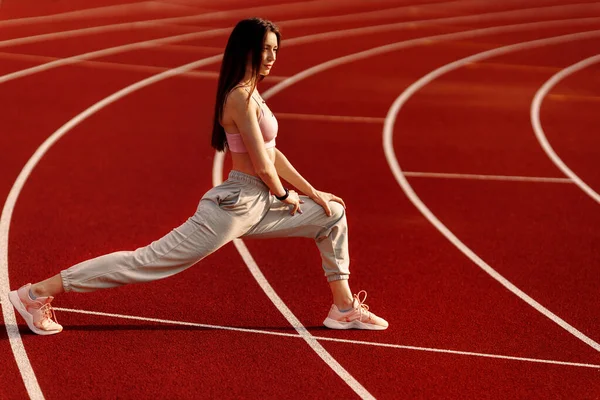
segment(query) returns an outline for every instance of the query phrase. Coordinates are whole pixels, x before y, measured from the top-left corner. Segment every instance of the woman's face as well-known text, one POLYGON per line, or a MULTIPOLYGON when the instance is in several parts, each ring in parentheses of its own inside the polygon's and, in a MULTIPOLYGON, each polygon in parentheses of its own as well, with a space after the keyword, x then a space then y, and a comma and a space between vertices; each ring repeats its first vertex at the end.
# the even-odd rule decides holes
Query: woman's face
POLYGON ((277 35, 273 32, 269 31, 266 36, 263 48, 262 55, 262 60, 260 69, 259 74, 265 76, 269 74, 272 67, 276 59, 276 55, 278 50, 277 39, 277 35))

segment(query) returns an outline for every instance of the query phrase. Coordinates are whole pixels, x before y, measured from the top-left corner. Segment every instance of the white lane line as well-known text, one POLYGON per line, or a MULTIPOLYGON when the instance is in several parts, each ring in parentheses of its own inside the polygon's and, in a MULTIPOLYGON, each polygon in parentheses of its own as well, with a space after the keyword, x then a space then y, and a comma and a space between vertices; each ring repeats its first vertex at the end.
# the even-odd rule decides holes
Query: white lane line
POLYGON ((261 271, 244 243, 241 239, 234 239, 234 244, 253 276, 270 300, 305 341, 313 350, 345 383, 351 387, 353 391, 363 399, 375 399, 375 397, 361 384, 333 357, 303 325, 277 294, 261 271))
MULTIPOLYGON (((384 150, 393 173, 405 192, 417 207, 429 220, 442 233, 477 265, 519 297, 585 343, 600 351, 600 345, 558 317, 542 306, 507 280, 487 264, 466 246, 441 223, 415 194, 399 166, 394 154, 391 135, 397 111, 404 97, 408 98, 415 90, 417 84, 414 84, 398 98, 388 113, 384 129, 384 150)), ((552 22, 531 23, 479 29, 410 40, 382 46, 368 50, 330 60, 307 69, 276 85, 264 92, 263 97, 273 95, 296 83, 323 71, 359 60, 364 59, 420 44, 428 44, 435 40, 449 40, 475 37, 497 33, 514 32, 541 27, 556 26, 561 26, 563 21, 550 21, 552 22)), ((598 36, 600 31, 579 33, 503 47, 478 54, 447 65, 429 74, 424 78, 433 79, 453 68, 506 52, 542 45, 554 44, 598 36)))
POLYGON ((143 2, 108 6, 78 10, 56 14, 40 16, 17 18, 4 20, 0 21, 0 28, 23 25, 33 24, 52 23, 80 19, 110 17, 114 16, 129 15, 133 13, 139 14, 140 10, 157 11, 163 11, 166 9, 171 9, 175 6, 170 6, 165 4, 161 4, 153 1, 145 1, 143 2))
POLYGON ((595 102, 600 102, 600 96, 577 94, 560 94, 556 93, 554 94, 549 94, 545 97, 557 101, 574 101, 595 102))
POLYGON ((277 112, 277 119, 305 120, 310 121, 344 122, 353 123, 368 123, 383 124, 386 118, 376 117, 352 116, 324 115, 316 114, 309 114, 287 113, 277 112))
POLYGON ((59 67, 78 63, 84 60, 88 60, 94 58, 104 57, 120 53, 159 45, 193 38, 193 39, 213 37, 229 33, 232 29, 217 29, 200 32, 197 32, 157 39, 133 43, 90 52, 60 59, 0 76, 0 84, 13 80, 59 67))
MULTIPOLYGON (((55 132, 39 147, 20 173, 8 196, 0 221, 0 282, 4 281, 5 285, 0 287, 2 291, 9 292, 8 267, 8 233, 13 211, 19 194, 29 176, 39 161, 55 142, 74 127, 98 111, 119 99, 144 87, 170 77, 219 61, 222 56, 218 55, 185 65, 159 74, 138 82, 123 89, 95 104, 72 119, 55 132)), ((305 340, 330 367, 362 398, 374 398, 361 385, 330 356, 320 344, 312 339, 309 333, 305 333, 305 340)), ((25 380, 29 370, 33 374, 29 360, 24 352, 25 357, 22 374, 25 380)), ((17 346, 22 344, 20 337, 16 337, 18 342, 13 349, 16 357, 19 352, 17 346)), ((3 311, 12 313, 14 318, 14 312, 11 307, 6 307, 3 301, 3 311)), ((19 72, 0 77, 0 82, 8 76, 14 76, 19 72)), ((164 42, 164 39, 159 39, 152 42, 164 42)), ((37 390, 42 394, 36 381, 37 390)), ((105 50, 93 53, 105 52, 105 50)), ((296 326, 297 330, 302 328, 296 326)), ((35 389, 29 392, 34 393, 35 389)))
MULTIPOLYGON (((220 55, 186 65, 176 69, 166 71, 130 86, 118 92, 89 108, 68 122, 52 135, 39 147, 18 176, 6 200, 0 220, 0 295, 10 292, 10 286, 8 272, 8 242, 10 223, 15 205, 19 195, 27 179, 39 161, 54 143, 75 126, 100 109, 122 97, 152 83, 219 61, 221 57, 220 55)), ((32 398, 43 399, 43 395, 28 358, 18 330, 14 311, 9 303, 4 300, 1 304, 11 347, 28 393, 32 398)), ((171 38, 160 39, 93 52, 67 59, 59 60, 50 63, 9 74, 0 77, 0 83, 20 77, 43 71, 53 67, 62 66, 86 57, 95 57, 114 53, 118 51, 152 45, 166 43, 180 39, 181 35, 177 39, 171 38)), ((205 32, 198 32, 196 38, 211 34, 219 34, 229 32, 230 28, 205 32)), ((224 11, 219 15, 226 15, 224 11)))
POLYGON ((166 44, 158 46, 158 50, 163 51, 169 51, 177 53, 188 53, 197 55, 199 51, 207 51, 212 52, 219 53, 224 49, 217 47, 200 46, 186 45, 173 45, 166 44))
MULTIPOLYGON (((87 35, 102 34, 109 32, 120 31, 129 31, 144 28, 160 28, 162 25, 150 21, 139 22, 121 23, 102 26, 91 27, 34 35, 16 38, 8 39, 0 41, 0 48, 18 46, 54 40, 69 39, 87 35)), ((201 28, 189 28, 182 26, 178 26, 173 28, 182 31, 188 31, 188 33, 196 33, 201 28)))
MULTIPOLYGON (((300 336, 327 365, 358 395, 363 399, 375 399, 373 395, 363 386, 336 360, 326 350, 308 330, 303 325, 277 294, 260 269, 243 241, 239 238, 233 240, 234 245, 254 278, 264 292, 270 300, 300 336)), ((215 152, 213 164, 213 185, 216 186, 222 183, 223 166, 225 157, 225 152, 215 152)), ((268 96, 263 95, 266 100, 268 96)))
MULTIPOLYGON (((473 14, 464 16, 448 17, 409 21, 387 24, 372 25, 363 29, 361 34, 365 35, 369 34, 382 33, 394 30, 409 28, 413 29, 422 26, 430 26, 440 24, 458 24, 479 23, 505 20, 512 21, 523 18, 561 17, 565 17, 564 12, 575 12, 586 11, 590 13, 600 11, 600 3, 585 3, 581 4, 540 7, 514 10, 479 14, 473 14)), ((324 39, 333 39, 344 38, 347 31, 342 30, 336 31, 328 32, 324 39)), ((299 41, 306 43, 310 43, 313 39, 311 35, 301 37, 299 41)))
MULTIPOLYGON (((146 28, 158 27, 165 23, 178 22, 212 22, 216 19, 229 18, 239 14, 240 17, 263 12, 273 12, 286 5, 279 6, 257 7, 239 10, 232 16, 230 11, 224 11, 181 17, 174 17, 100 26, 17 38, 0 41, 0 48, 5 47, 73 37, 117 31, 125 31, 146 28)), ((600 9, 600 3, 580 3, 566 5, 541 7, 454 17, 437 18, 403 22, 367 27, 362 29, 359 34, 377 33, 400 29, 413 28, 423 24, 455 24, 475 22, 476 23, 518 18, 531 17, 535 18, 556 16, 563 17, 565 12, 575 12, 586 11, 591 13, 600 9)), ((282 27, 286 27, 288 22, 295 26, 309 26, 315 24, 320 25, 318 18, 307 18, 294 20, 277 22, 282 27)), ((338 38, 343 38, 354 29, 329 32, 322 40, 338 38)), ((304 43, 313 41, 313 35, 309 35, 298 39, 304 43)), ((359 21, 362 13, 355 13, 359 21)), ((286 38, 286 43, 290 42, 286 38)))
MULTIPOLYGON (((289 8, 290 4, 282 4, 280 5, 256 7, 241 9, 203 13, 190 16, 174 17, 105 25, 79 29, 42 34, 10 39, 0 41, 0 48, 4 47, 20 45, 52 40, 70 38, 87 35, 99 34, 118 31, 127 31, 145 28, 160 28, 163 24, 173 22, 206 22, 210 24, 219 19, 226 19, 238 16, 245 16, 266 11, 276 11, 289 8)), ((223 28, 222 31, 229 32, 233 28, 223 28)), ((178 30, 187 26, 177 26, 178 30)), ((198 29, 198 27, 188 27, 191 29, 198 29)))
MULTIPOLYGON (((7 294, 9 290, 8 276, 0 271, 0 294, 2 297, 0 300, 5 328, 7 332, 10 346, 27 392, 31 399, 40 400, 44 399, 36 376, 32 368, 22 341, 19 330, 18 325, 12 304, 9 302, 7 294)), ((0 243, 0 252, 3 252, 2 246, 0 243)), ((4 266, 0 261, 0 269, 4 266)), ((0 235, 0 242, 3 239, 0 235)))
POLYGON ((406 89, 394 102, 388 112, 383 133, 383 145, 387 161, 396 179, 409 199, 419 210, 445 237, 478 266, 514 294, 567 331, 594 349, 600 352, 600 345, 568 323, 553 313, 513 284, 489 265, 459 239, 432 213, 415 192, 404 175, 396 157, 393 146, 393 131, 396 118, 401 108, 410 97, 426 85, 442 75, 459 68, 469 63, 477 62, 485 59, 517 51, 590 38, 600 36, 600 31, 590 31, 537 40, 506 46, 483 52, 461 59, 443 66, 433 71, 421 78, 406 89))
MULTIPOLYGON (((98 61, 84 60, 78 59, 77 66, 108 70, 127 71, 131 71, 154 74, 166 71, 170 68, 156 66, 137 64, 129 64, 120 62, 98 61)), ((43 62, 47 63, 55 61, 62 60, 62 58, 43 56, 37 56, 12 53, 4 53, 0 52, 0 59, 7 60, 14 60, 32 62, 43 62)), ((217 79, 219 75, 218 71, 212 71, 198 70, 196 71, 191 71, 178 75, 181 77, 208 79, 217 79)), ((269 75, 269 81, 279 82, 287 78, 287 76, 275 75, 269 75)), ((0 84, 10 79, 0 76, 0 84)), ((16 74, 13 79, 24 76, 16 74)), ((36 72, 42 72, 41 69, 36 72)), ((25 71, 21 69, 19 72, 25 71)), ((33 70, 32 74, 36 73, 33 70)))
MULTIPOLYGON (((0 294, 5 297, 10 290, 8 268, 8 248, 9 230, 13 212, 19 195, 28 178, 45 153, 63 136, 73 128, 98 111, 121 98, 147 86, 189 70, 198 68, 221 60, 221 55, 200 60, 153 76, 131 85, 105 98, 74 117, 51 135, 44 142, 36 151, 23 168, 12 187, 6 200, 0 219, 0 294)), ((1 304, 12 349, 27 390, 31 398, 43 399, 43 395, 31 366, 19 334, 13 308, 6 299, 1 304)))
POLYGON ((147 322, 194 327, 210 329, 234 331, 237 332, 263 334, 286 337, 299 338, 300 336, 296 334, 265 330, 227 326, 189 322, 173 320, 154 318, 104 312, 54 307, 55 310, 65 312, 114 318, 147 322))
MULTIPOLYGON (((344 22, 356 22, 379 21, 382 17, 389 18, 398 18, 415 15, 417 13, 422 13, 431 9, 444 9, 449 8, 452 12, 454 8, 459 8, 463 10, 471 4, 468 3, 485 4, 488 0, 478 1, 460 0, 458 1, 448 1, 420 4, 409 4, 401 6, 362 12, 344 15, 337 15, 312 18, 311 25, 316 25, 327 26, 328 23, 337 24, 344 22)), ((304 18, 295 20, 286 21, 286 27, 294 27, 300 25, 305 26, 304 18)))
MULTIPOLYGON (((235 239, 234 244, 254 277, 263 290, 279 310, 311 347, 353 390, 363 398, 372 398, 371 394, 328 353, 314 338, 306 329, 286 305, 279 297, 263 275, 244 243, 241 239, 235 239)), ((264 92, 263 98, 267 99, 296 82, 315 73, 314 67, 293 76, 287 80, 276 85, 264 92)), ((219 185, 222 181, 222 173, 224 158, 224 153, 215 152, 215 158, 213 162, 213 185, 219 185), (214 171, 218 170, 220 174, 214 171)), ((498 30, 493 28, 475 30, 475 32, 498 32, 498 30)), ((381 48, 376 48, 359 54, 367 53, 381 48)), ((540 26, 537 24, 522 24, 529 26, 540 26)), ((328 65, 332 65, 329 61, 319 66, 328 65)), ((450 36, 454 38, 455 34, 450 35, 440 35, 444 37, 450 36)), ((345 61, 351 56, 341 57, 345 61)), ((507 30, 511 28, 501 27, 507 30)), ((565 21, 559 21, 561 24, 565 21)), ((389 46, 383 46, 385 49, 389 46)))
MULTIPOLYGON (((228 34, 231 30, 230 28, 224 28, 183 34, 133 43, 100 50, 68 57, 0 76, 0 84, 36 73, 59 67, 76 63, 94 58, 102 57, 149 47, 153 47, 175 42, 212 37, 228 34)), ((490 34, 512 29, 516 31, 527 29, 558 27, 592 23, 600 21, 600 17, 594 18, 585 18, 565 19, 553 21, 547 21, 480 29, 405 41, 395 44, 380 47, 360 53, 365 58, 374 55, 396 50, 395 46, 406 47, 429 43, 433 40, 452 40, 470 37, 474 34, 490 34)), ((336 32, 326 32, 311 35, 287 39, 284 45, 292 46, 332 39, 331 35, 336 32)), ((362 35, 378 26, 370 26, 345 30, 340 37, 345 38, 362 35)), ((407 22, 383 26, 385 30, 403 28, 408 27, 407 22)), ((326 68, 346 63, 346 59, 343 57, 332 61, 332 65, 326 68)), ((444 18, 444 22, 448 23, 464 17, 444 18)), ((312 69, 302 71, 306 75, 312 75, 312 69)), ((353 54, 346 57, 352 60, 359 55, 353 54)), ((288 80, 288 85, 294 84, 295 80, 288 80)), ((304 79, 303 75, 299 75, 296 80, 304 79)), ((0 42, 0 49, 5 43, 11 41, 0 42)), ((22 39, 25 40, 34 39, 35 37, 22 39)), ((499 13, 504 16, 505 12, 499 13)))
MULTIPOLYGON (((567 19, 508 25, 470 30, 447 34, 443 34, 406 40, 377 47, 333 59, 306 69, 264 92, 273 95, 296 83, 323 71, 339 66, 360 60, 420 45, 430 45, 436 41, 445 41, 470 38, 501 33, 517 32, 542 28, 570 27, 574 26, 591 24, 600 22, 599 16, 592 18, 583 18, 567 19)), ((303 37, 299 39, 290 39, 296 44, 303 41, 303 37)), ((329 35, 325 32, 322 37, 329 35)))
POLYGON ((472 180, 484 180, 505 181, 528 182, 551 183, 573 183, 572 179, 553 177, 540 177, 518 176, 496 175, 472 174, 444 173, 422 172, 414 172, 404 171, 405 176, 421 178, 459 179, 472 180))
MULTIPOLYGON (((52 145, 71 129, 102 108, 124 96, 158 81, 216 62, 221 59, 221 54, 185 65, 178 68, 166 71, 127 87, 102 100, 72 119, 51 135, 36 151, 22 170, 13 185, 4 205, 0 221, 0 296, 5 296, 10 290, 8 267, 8 242, 11 218, 19 195, 27 179, 39 161, 52 145)), ((28 357, 19 333, 14 311, 11 304, 5 300, 0 302, 11 347, 20 372, 29 395, 32 399, 43 399, 44 397, 28 357)), ((17 72, 0 77, 0 83, 24 75, 17 72)), ((28 69, 28 74, 39 72, 47 69, 48 63, 45 68, 40 66, 28 69)), ((169 43, 171 38, 149 41, 155 43, 169 43)), ((108 53, 101 51, 88 53, 96 55, 108 53)), ((55 66, 68 64, 64 63, 55 62, 55 66)), ((225 12, 221 12, 220 15, 230 15, 225 12)), ((207 35, 207 32, 201 32, 197 34, 207 35)), ((126 45, 118 48, 131 48, 126 45)), ((230 29, 222 29, 220 33, 230 29)), ((142 46, 148 44, 143 42, 142 46)))
MULTIPOLYGON (((329 337, 313 336, 315 340, 360 345, 417 351, 438 353, 456 355, 471 356, 487 358, 547 364, 600 369, 600 365, 594 364, 569 362, 545 359, 509 356, 504 355, 474 352, 403 345, 335 338, 329 337)), ((268 335, 299 339, 303 338, 300 334, 296 334, 267 330, 236 327, 180 321, 136 316, 85 310, 54 307, 56 311, 60 311, 81 314, 147 322, 170 325, 183 326, 210 329, 231 331, 245 333, 268 335)))
POLYGON ((537 363, 582 367, 599 369, 600 365, 595 364, 570 362, 524 357, 509 356, 503 355, 485 353, 461 351, 457 350, 431 348, 412 346, 360 341, 325 337, 315 337, 319 340, 353 344, 367 345, 390 348, 429 352, 478 357, 528 362, 537 363))
MULTIPOLYGON (((92 109, 101 103, 95 105, 71 120, 44 142, 24 167, 12 188, 6 201, 0 221, 0 293, 7 293, 9 289, 8 268, 8 233, 13 210, 20 192, 30 173, 46 151, 63 135, 69 130, 101 107, 98 107, 91 112, 92 109)), ((32 370, 17 329, 17 336, 11 339, 11 346, 17 359, 21 353, 25 358, 17 361, 23 378, 29 380, 25 383, 30 395, 36 395, 36 386, 40 396, 41 392, 32 370), (29 379, 32 374, 34 379, 29 379)), ((128 90, 135 91, 142 87, 141 83, 149 81, 159 76, 163 76, 162 80, 175 74, 171 70, 139 82, 105 99, 102 107, 119 98, 115 95, 128 90), (106 101, 111 97, 112 101, 106 101)), ((2 302, 3 313, 12 314, 12 318, 4 318, 8 321, 15 321, 13 308, 6 306, 6 302, 2 302)), ((197 68, 196 63, 191 63, 179 68, 179 73, 192 69, 197 68)), ((343 56, 344 62, 336 64, 321 64, 323 70, 335 65, 341 65, 352 60, 343 56)), ((544 26, 536 23, 520 25, 521 29, 529 29, 544 26)), ((483 29, 485 30, 476 30, 481 34, 502 32, 498 30, 483 29)), ((368 57, 364 51, 358 54, 358 59, 368 57)), ((410 41, 412 45, 431 42, 428 40, 424 42, 410 41)), ((454 36, 442 35, 437 39, 452 38, 454 36)), ((381 53, 396 49, 383 46, 386 50, 381 53)), ((10 329, 7 323, 7 332, 10 329)), ((297 76, 295 82, 300 80, 297 76)))
POLYGON ((595 201, 600 204, 600 195, 588 185, 566 165, 553 149, 548 140, 542 127, 540 120, 540 109, 544 98, 551 89, 563 79, 571 74, 596 63, 600 62, 600 54, 592 57, 585 59, 566 68, 554 75, 537 91, 531 104, 530 115, 531 121, 536 137, 543 149, 554 164, 567 176, 583 191, 595 201))
MULTIPOLYGON (((0 41, 0 46, 8 46, 62 38, 124 30, 153 27, 181 23, 204 22, 214 22, 214 20, 230 18, 229 11, 216 11, 214 12, 197 14, 179 17, 157 18, 155 19, 92 27, 51 33, 0 41)), ((77 11, 47 16, 26 18, 0 21, 0 27, 7 25, 17 25, 25 23, 34 23, 53 22, 71 18, 75 15, 88 15, 88 11, 91 16, 100 15, 101 10, 119 6, 113 6, 81 11, 77 11)), ((290 26, 320 25, 330 18, 340 18, 344 21, 362 21, 361 17, 364 13, 358 12, 354 14, 329 17, 320 17, 290 20, 290 26), (320 19, 327 18, 327 20, 320 19)), ((249 15, 258 15, 264 12, 274 12, 282 8, 288 8, 295 4, 283 4, 234 10, 235 14, 241 17, 249 15)), ((406 5, 385 10, 389 12, 408 9, 406 5)), ((307 6, 319 6, 314 2, 308 1, 303 3, 303 9, 307 6)), ((145 2, 139 4, 156 3, 154 2, 145 2)), ((440 4, 448 4, 452 2, 443 2, 440 4)), ((457 5, 462 1, 456 1, 457 5)))

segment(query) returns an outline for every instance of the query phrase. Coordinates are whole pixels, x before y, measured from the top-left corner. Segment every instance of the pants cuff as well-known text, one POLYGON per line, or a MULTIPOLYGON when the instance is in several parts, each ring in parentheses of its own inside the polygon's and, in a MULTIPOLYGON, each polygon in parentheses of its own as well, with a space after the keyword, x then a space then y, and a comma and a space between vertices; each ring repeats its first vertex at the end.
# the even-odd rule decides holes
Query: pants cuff
POLYGON ((65 292, 70 292, 72 289, 70 281, 67 274, 68 274, 67 270, 62 270, 60 272, 63 288, 65 292))

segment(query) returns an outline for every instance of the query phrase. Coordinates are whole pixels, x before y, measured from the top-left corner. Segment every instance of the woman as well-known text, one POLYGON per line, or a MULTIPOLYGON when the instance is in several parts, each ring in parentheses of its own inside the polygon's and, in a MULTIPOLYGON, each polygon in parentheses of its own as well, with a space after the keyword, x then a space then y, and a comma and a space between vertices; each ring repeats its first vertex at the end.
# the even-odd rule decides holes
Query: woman
POLYGON ((387 328, 389 323, 369 312, 365 303, 366 291, 353 296, 348 285, 349 271, 348 244, 344 202, 340 197, 315 189, 303 178, 275 145, 278 128, 277 121, 258 92, 257 85, 269 73, 275 62, 280 43, 280 32, 273 23, 255 17, 238 22, 231 34, 224 53, 218 85, 213 126, 212 146, 219 151, 229 150, 232 158, 232 170, 227 181, 207 192, 202 198, 195 214, 182 225, 148 246, 132 251, 116 252, 77 264, 42 282, 27 285, 9 293, 9 299, 33 332, 43 335, 57 334, 63 330, 54 317, 51 302, 56 295, 66 291, 85 292, 160 279, 181 272, 235 238, 302 237, 314 237, 321 254, 323 268, 331 289, 333 302, 324 325, 334 329, 347 329, 351 328, 381 330, 387 328), (301 197, 293 190, 286 189, 281 182, 280 177, 308 196, 301 197))

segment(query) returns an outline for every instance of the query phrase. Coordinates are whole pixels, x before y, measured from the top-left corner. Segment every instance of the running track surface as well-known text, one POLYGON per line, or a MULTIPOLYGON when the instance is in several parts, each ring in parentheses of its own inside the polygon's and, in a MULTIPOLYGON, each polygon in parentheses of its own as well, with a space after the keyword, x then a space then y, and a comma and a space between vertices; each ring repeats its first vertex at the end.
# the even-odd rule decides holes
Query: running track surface
MULTIPOLYGON (((321 327, 331 299, 311 240, 283 239, 244 242, 251 256, 283 303, 347 374, 342 377, 305 342, 264 293, 232 243, 185 272, 163 281, 86 294, 68 294, 54 301, 64 332, 47 338, 30 334, 20 318, 15 342, 23 343, 30 375, 17 363, 5 328, 0 331, 0 399, 45 398, 443 398, 600 398, 599 328, 600 204, 567 178, 542 149, 530 121, 531 105, 538 90, 556 73, 599 52, 600 38, 594 35, 498 54, 453 68, 415 91, 396 115, 388 114, 393 102, 414 83, 436 69, 475 54, 513 44, 600 29, 600 2, 563 0, 418 2, 404 0, 289 2, 283 0, 169 1, 96 0, 84 3, 64 0, 59 2, 5 1, 0 9, 0 75, 93 51, 176 35, 220 29, 225 33, 134 49, 59 67, 0 83, 0 197, 5 200, 26 163, 44 141, 71 119, 117 91, 160 72, 221 53, 230 27, 241 18, 258 15, 280 22, 284 39, 274 73, 262 85, 262 93, 301 72, 326 61, 397 42, 505 25, 493 32, 426 41, 320 70, 273 94, 267 101, 281 122, 278 146, 315 187, 341 195, 348 206, 353 290, 367 289, 369 307, 391 323, 384 332, 330 331, 321 327), (494 279, 451 243, 419 210, 392 173, 382 143, 385 117, 393 116, 393 153, 417 198, 459 240, 499 274, 574 329, 565 329, 494 279), (81 34, 80 29, 164 18, 171 21, 81 34), (391 26, 340 35, 319 36, 294 44, 292 38, 382 25, 391 26), (61 37, 42 37, 17 45, 3 41, 72 30, 61 37), (536 22, 537 26, 510 30, 508 26, 536 22), (421 20, 395 28, 389 24, 421 20), (142 318, 169 320, 170 324, 142 318)), ((12 209, 3 275, 13 289, 26 282, 40 280, 82 260, 108 252, 139 247, 163 235, 193 213, 200 197, 212 186, 214 154, 208 143, 218 62, 151 84, 111 103, 68 131, 35 165, 12 209)), ((563 162, 596 193, 600 191, 599 146, 600 67, 593 63, 559 81, 543 99, 539 117, 546 139, 563 162)))

